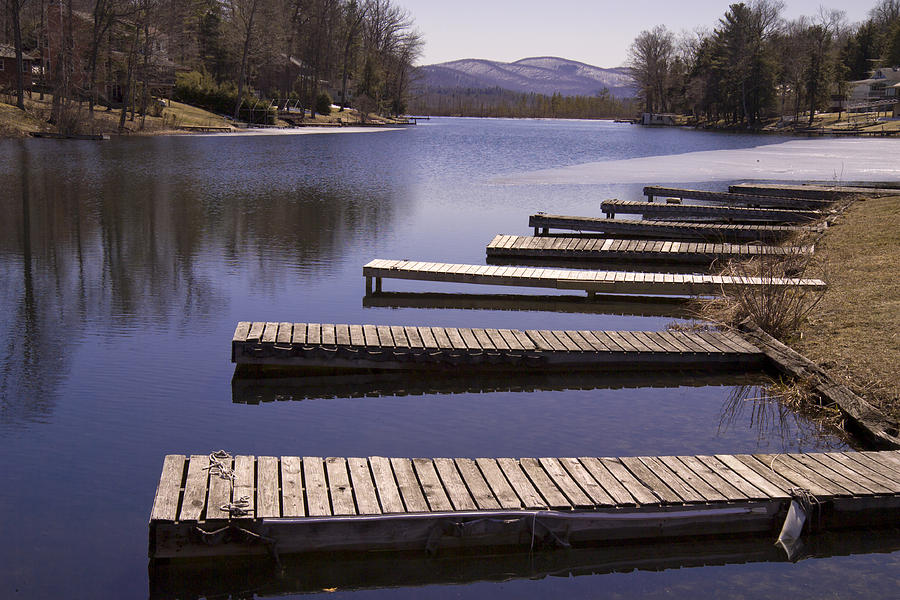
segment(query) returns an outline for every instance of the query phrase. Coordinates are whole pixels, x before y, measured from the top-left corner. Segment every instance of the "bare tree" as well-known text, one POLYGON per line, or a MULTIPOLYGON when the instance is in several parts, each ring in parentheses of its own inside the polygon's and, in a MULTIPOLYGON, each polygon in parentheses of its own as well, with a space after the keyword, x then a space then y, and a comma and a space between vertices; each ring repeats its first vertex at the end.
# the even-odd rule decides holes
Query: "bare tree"
POLYGON ((16 78, 16 106, 23 111, 25 110, 24 99, 24 68, 23 47, 21 23, 21 12, 27 0, 7 0, 7 7, 12 18, 12 24, 14 41, 16 78))
POLYGON ((650 30, 642 31, 635 39, 629 49, 627 63, 630 72, 638 87, 638 95, 643 101, 646 112, 666 111, 667 99, 665 93, 669 72, 670 64, 674 56, 674 35, 662 24, 650 30))

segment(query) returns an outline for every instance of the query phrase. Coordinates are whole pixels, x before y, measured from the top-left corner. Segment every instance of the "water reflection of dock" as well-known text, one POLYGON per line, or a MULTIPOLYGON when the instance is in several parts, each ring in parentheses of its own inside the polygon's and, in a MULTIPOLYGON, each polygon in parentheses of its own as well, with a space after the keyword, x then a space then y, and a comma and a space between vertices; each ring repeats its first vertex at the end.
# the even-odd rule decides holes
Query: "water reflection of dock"
MULTIPOLYGON (((498 552, 427 556, 422 553, 393 553, 387 556, 368 553, 291 556, 281 557, 281 566, 269 558, 224 558, 214 561, 150 561, 150 600, 207 597, 243 597, 251 592, 257 597, 338 590, 342 591, 508 581, 519 579, 542 579, 548 577, 574 577, 638 571, 655 572, 672 569, 768 562, 788 562, 788 557, 767 537, 750 537, 739 539, 674 540, 663 544, 625 544, 529 553, 508 553, 498 552)), ((819 558, 900 551, 900 530, 879 529, 817 534, 805 537, 803 558, 819 558)))
POLYGON ((606 295, 592 297, 555 295, 485 294, 436 293, 380 292, 363 297, 363 307, 416 308, 522 311, 546 311, 568 313, 605 314, 632 316, 647 316, 681 318, 691 318, 693 314, 688 307, 688 299, 673 297, 606 295))
POLYGON ((236 373, 232 380, 232 399, 234 403, 255 404, 279 401, 294 401, 310 399, 380 397, 546 391, 721 386, 751 386, 762 385, 771 381, 765 374, 723 370, 714 373, 707 371, 687 371, 640 373, 599 373, 595 372, 551 373, 520 372, 513 374, 467 374, 466 378, 451 373, 425 375, 407 372, 385 373, 312 374, 303 376, 275 375, 257 377, 236 373))

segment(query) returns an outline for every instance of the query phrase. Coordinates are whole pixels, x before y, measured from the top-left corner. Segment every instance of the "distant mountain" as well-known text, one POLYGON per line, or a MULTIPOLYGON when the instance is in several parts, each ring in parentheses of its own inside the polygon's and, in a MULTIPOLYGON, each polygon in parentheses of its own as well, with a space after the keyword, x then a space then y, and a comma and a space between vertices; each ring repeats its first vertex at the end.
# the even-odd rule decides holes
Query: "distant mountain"
POLYGON ((602 68, 579 62, 556 57, 532 57, 509 63, 479 59, 466 59, 418 67, 416 71, 417 87, 426 89, 445 88, 501 88, 517 92, 532 92, 547 95, 551 95, 558 92, 565 96, 584 95, 593 96, 606 87, 614 97, 628 97, 634 94, 632 81, 625 67, 602 68))

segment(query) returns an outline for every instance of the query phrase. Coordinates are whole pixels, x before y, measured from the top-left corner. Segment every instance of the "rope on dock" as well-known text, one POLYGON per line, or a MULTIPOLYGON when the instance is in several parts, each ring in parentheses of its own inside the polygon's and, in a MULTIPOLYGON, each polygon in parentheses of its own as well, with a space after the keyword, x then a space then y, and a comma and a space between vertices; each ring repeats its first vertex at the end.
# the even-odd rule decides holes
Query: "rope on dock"
MULTIPOLYGON (((210 476, 216 475, 229 481, 232 494, 234 490, 235 476, 233 469, 229 466, 232 456, 226 451, 221 449, 209 454, 210 465, 204 469, 209 470, 210 476)), ((220 506, 220 510, 228 512, 230 516, 243 516, 249 514, 250 502, 250 495, 244 495, 220 506)))

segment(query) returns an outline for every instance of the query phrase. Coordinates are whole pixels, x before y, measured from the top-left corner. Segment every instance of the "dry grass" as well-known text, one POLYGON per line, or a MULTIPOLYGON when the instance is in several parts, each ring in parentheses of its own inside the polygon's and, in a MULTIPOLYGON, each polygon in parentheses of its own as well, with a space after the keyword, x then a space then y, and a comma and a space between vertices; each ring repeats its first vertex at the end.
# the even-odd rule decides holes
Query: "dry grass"
MULTIPOLYGON (((133 121, 126 119, 125 126, 125 133, 136 134, 153 134, 175 132, 178 127, 187 125, 229 127, 228 121, 215 114, 192 106, 170 101, 168 106, 163 110, 160 116, 147 116, 141 129, 142 121, 139 115, 133 121)), ((0 137, 23 137, 34 131, 54 131, 53 126, 48 123, 50 113, 52 98, 48 93, 41 101, 37 93, 26 99, 26 109, 25 114, 14 106, 14 98, 7 96, 0 97, 0 137)), ((77 108, 79 121, 77 133, 117 133, 120 111, 117 109, 109 111, 104 105, 95 107, 93 119, 89 118, 86 104, 77 108)))
POLYGON ((863 201, 852 205, 825 234, 817 247, 818 259, 829 272, 829 287, 800 330, 800 338, 794 345, 797 350, 825 368, 835 377, 894 417, 900 417, 900 290, 900 196, 863 201))
POLYGON ((717 272, 727 276, 760 278, 763 285, 737 287, 718 297, 693 301, 693 308, 698 318, 732 326, 748 319, 774 337, 783 341, 790 341, 806 318, 824 296, 822 291, 805 288, 768 284, 782 278, 818 278, 827 279, 814 264, 809 256, 797 255, 788 257, 761 257, 753 260, 728 262, 717 272))

